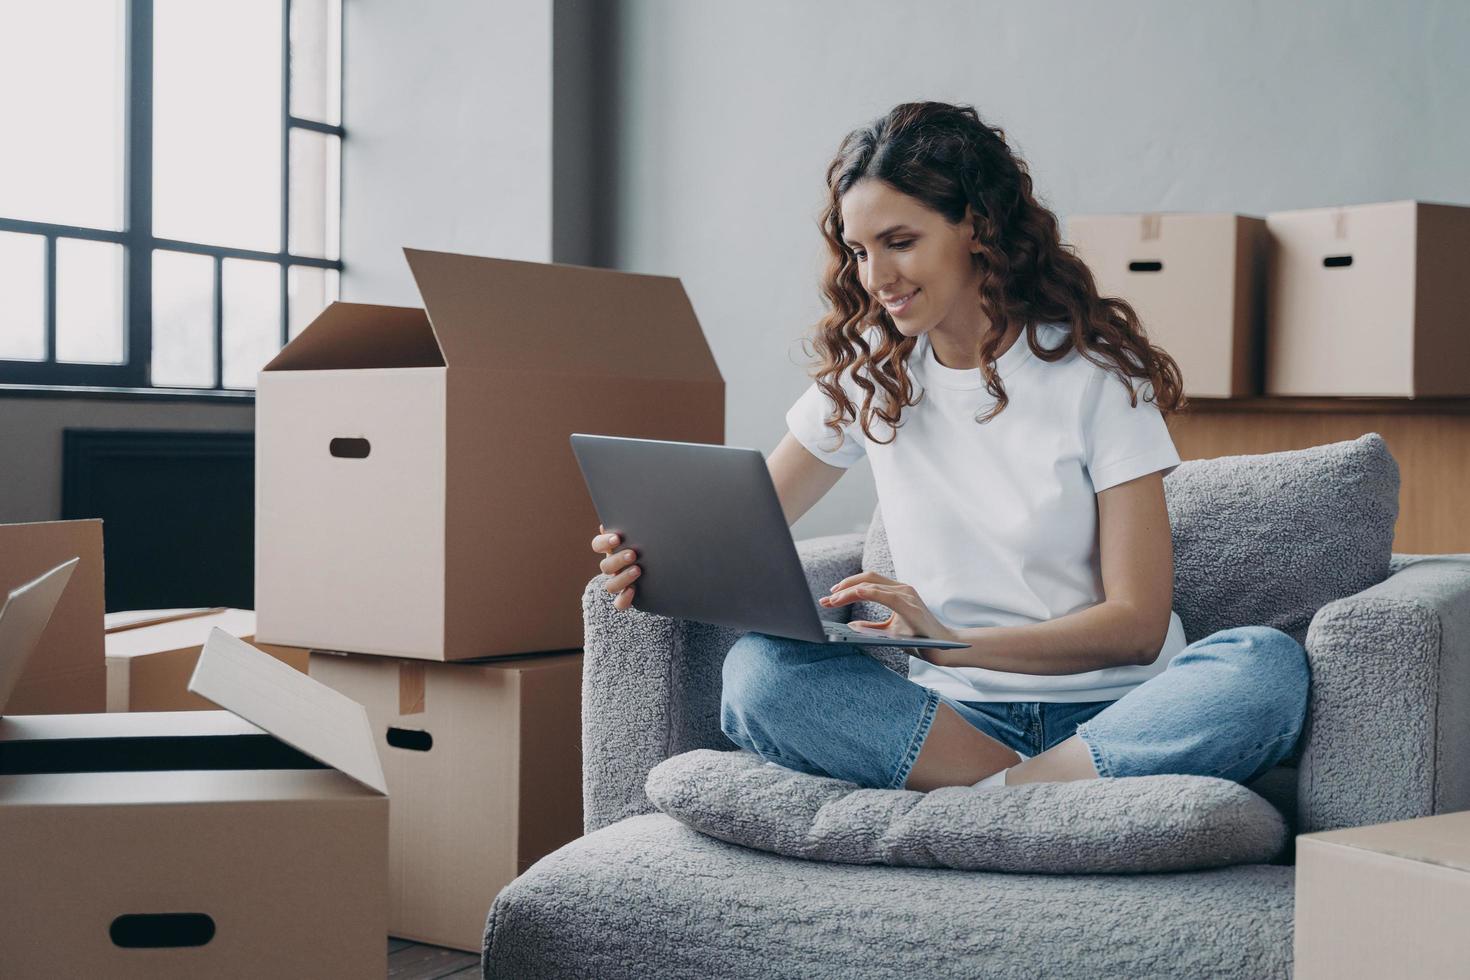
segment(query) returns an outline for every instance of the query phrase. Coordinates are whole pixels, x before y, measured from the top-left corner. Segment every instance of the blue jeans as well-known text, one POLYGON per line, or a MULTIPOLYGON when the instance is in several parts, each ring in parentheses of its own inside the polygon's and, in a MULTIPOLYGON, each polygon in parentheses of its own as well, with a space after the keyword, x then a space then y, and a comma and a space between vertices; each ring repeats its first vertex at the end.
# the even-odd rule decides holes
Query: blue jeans
POLYGON ((1113 702, 958 702, 908 680, 848 644, 823 644, 748 633, 735 643, 724 660, 721 728, 734 743, 770 761, 795 770, 847 780, 869 788, 902 788, 921 750, 941 699, 978 730, 1016 751, 1032 757, 1075 734, 1088 746, 1096 771, 1103 777, 1190 773, 1248 782, 1289 756, 1299 737, 1306 711, 1309 675, 1304 648, 1288 635, 1266 626, 1225 629, 1188 645, 1159 673, 1113 702))

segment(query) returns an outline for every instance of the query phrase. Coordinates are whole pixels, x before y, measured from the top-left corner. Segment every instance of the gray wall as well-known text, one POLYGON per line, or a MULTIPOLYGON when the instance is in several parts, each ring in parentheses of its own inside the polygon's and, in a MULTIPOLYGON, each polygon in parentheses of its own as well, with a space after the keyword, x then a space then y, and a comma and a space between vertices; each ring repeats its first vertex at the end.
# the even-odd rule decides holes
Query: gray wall
POLYGON ((60 519, 63 429, 71 428, 252 431, 254 423, 253 402, 225 404, 16 396, 0 392, 0 483, 0 524, 60 519))
POLYGON ((360 302, 421 305, 400 249, 404 246, 537 261, 551 258, 552 115, 551 98, 552 6, 545 0, 436 0, 422 4, 397 0, 348 0, 344 5, 344 94, 343 255, 342 299, 360 302))
MULTIPOLYGON (((1218 210, 1248 212, 1413 198, 1470 204, 1470 13, 1463 1, 1180 4, 1171 0, 1027 3, 963 0, 894 3, 877 0, 750 0, 737 4, 675 0, 632 0, 621 6, 618 109, 610 264, 629 270, 682 277, 728 384, 727 440, 769 451, 785 432, 784 411, 807 384, 797 341, 822 312, 816 285, 822 254, 815 219, 823 197, 825 167, 844 133, 904 101, 930 99, 973 103, 988 122, 1001 125, 1029 163, 1042 199, 1058 214, 1134 210, 1218 210)), ((833 533, 866 524, 874 501, 867 464, 860 464, 795 528, 798 536, 833 533)))

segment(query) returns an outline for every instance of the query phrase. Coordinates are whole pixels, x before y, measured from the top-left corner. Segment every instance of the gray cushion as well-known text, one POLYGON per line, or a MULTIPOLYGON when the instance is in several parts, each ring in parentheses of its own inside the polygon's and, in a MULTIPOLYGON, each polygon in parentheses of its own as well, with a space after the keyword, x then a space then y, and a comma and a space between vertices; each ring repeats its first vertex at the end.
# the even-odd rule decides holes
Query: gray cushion
POLYGON ((850 782, 808 775, 765 762, 749 752, 701 749, 670 758, 652 769, 645 786, 649 799, 668 815, 718 839, 788 856, 853 864, 881 864, 1034 873, 1096 873, 1188 870, 1269 861, 1283 848, 1287 834, 1283 818, 1268 802, 1237 783, 1209 777, 1172 775, 1029 784, 994 788, 953 787, 928 792, 863 789, 850 782))
POLYGON ((1370 433, 1357 439, 1295 451, 1184 462, 1164 480, 1173 535, 1175 571, 1174 607, 1191 642, 1228 627, 1267 624, 1303 641, 1313 615, 1326 604, 1357 593, 1387 578, 1398 505, 1399 469, 1380 434, 1370 433))
MULTIPOLYGON (((1399 469, 1380 434, 1370 433, 1356 439, 1300 450, 1182 462, 1164 481, 1174 548, 1174 605, 1190 643, 1223 629, 1246 625, 1277 627, 1302 642, 1313 614, 1325 604, 1357 593, 1386 579, 1398 509, 1399 469)), ((895 574, 881 515, 875 513, 865 544, 863 567, 891 577, 895 574)), ((861 603, 854 606, 853 618, 883 619, 887 610, 861 603)))
POLYGON ((595 978, 599 980, 826 980, 886 980, 899 977, 1045 977, 1049 979, 1289 978, 1292 948, 1292 867, 1246 865, 1200 873, 1100 876, 1017 875, 932 869, 855 866, 790 859, 724 843, 689 829, 660 813, 627 819, 572 842, 537 863, 501 891, 489 913, 484 948, 484 976, 496 980, 595 978))

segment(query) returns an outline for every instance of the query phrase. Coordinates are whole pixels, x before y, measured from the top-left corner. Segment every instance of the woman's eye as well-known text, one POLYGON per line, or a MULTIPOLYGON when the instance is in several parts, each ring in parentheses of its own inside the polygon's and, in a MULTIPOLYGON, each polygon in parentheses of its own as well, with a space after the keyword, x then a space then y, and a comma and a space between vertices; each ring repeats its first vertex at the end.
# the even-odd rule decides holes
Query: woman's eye
POLYGON ((892 242, 890 247, 897 249, 905 249, 913 244, 913 240, 907 240, 902 242, 892 242))

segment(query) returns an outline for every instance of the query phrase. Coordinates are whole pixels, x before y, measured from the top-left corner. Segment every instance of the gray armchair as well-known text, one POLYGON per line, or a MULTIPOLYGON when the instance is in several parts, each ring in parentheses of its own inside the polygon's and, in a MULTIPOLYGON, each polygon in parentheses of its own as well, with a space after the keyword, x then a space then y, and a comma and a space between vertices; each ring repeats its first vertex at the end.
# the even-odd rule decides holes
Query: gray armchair
MULTIPOLYGON (((696 977, 1087 976, 1288 976, 1291 966, 1294 870, 1287 854, 1276 863, 1143 875, 1043 875, 833 864, 787 858, 710 839, 655 811, 643 793, 647 772, 664 759, 695 748, 731 749, 718 724, 722 658, 739 634, 733 630, 613 609, 599 577, 586 588, 583 745, 585 836, 544 859, 501 892, 489 914, 483 973, 485 977, 696 977)), ((1301 833, 1470 809, 1470 556, 1393 556, 1356 571, 1373 583, 1311 608, 1304 635, 1313 677, 1309 716, 1297 758, 1252 783, 1301 833)), ((813 595, 864 567, 883 569, 887 546, 877 519, 868 533, 813 539, 798 544, 813 595)), ((1177 556, 1192 526, 1186 493, 1170 490, 1177 556)), ((1176 556, 1176 589, 1210 572, 1176 556)), ((1327 514, 1321 532, 1297 526, 1302 543, 1322 539, 1344 516, 1327 514)), ((1224 463, 1220 478, 1241 484, 1241 464, 1224 463)), ((1209 610, 1190 609, 1196 632, 1209 620, 1209 610)), ((1255 527, 1249 537, 1269 548, 1279 544, 1255 527)), ((1348 525, 1340 533, 1361 537, 1370 532, 1348 525)), ((1342 471, 1332 472, 1339 493, 1345 493, 1342 471)), ((1324 580, 1344 572, 1323 567, 1324 580)))

